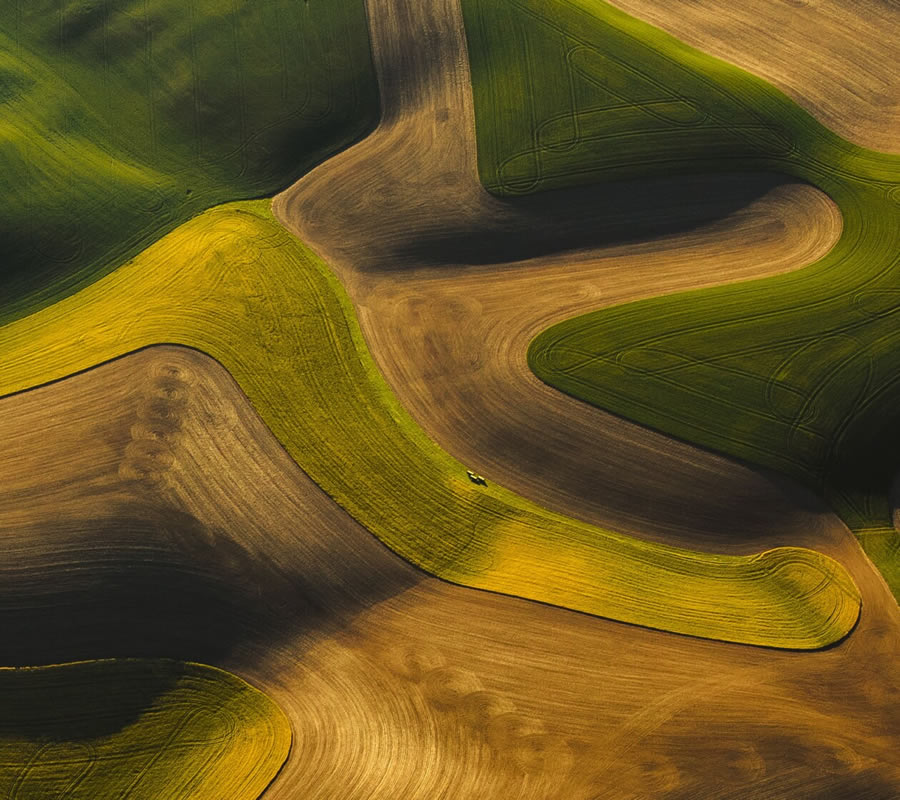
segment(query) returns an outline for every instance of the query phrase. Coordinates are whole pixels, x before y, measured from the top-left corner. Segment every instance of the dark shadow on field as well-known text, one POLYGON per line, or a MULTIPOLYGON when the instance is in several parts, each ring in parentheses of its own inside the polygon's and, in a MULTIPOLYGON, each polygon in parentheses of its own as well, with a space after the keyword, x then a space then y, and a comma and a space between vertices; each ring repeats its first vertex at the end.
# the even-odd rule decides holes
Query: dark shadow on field
POLYGON ((43 742, 71 742, 76 740, 93 739, 115 733, 139 719, 156 698, 172 688, 186 667, 175 662, 157 661, 117 662, 68 664, 50 669, 17 669, 0 671, 0 736, 22 737, 43 742))
MULTIPOLYGON (((672 722, 681 736, 650 736, 643 741, 644 762, 624 758, 614 769, 609 781, 629 781, 628 785, 637 784, 642 780, 656 791, 644 796, 667 800, 693 800, 713 796, 719 800, 771 800, 789 797, 804 800, 896 800, 896 780, 900 775, 895 765, 865 757, 865 743, 855 739, 839 740, 831 726, 833 720, 825 719, 823 728, 817 728, 816 719, 795 718, 795 728, 779 732, 745 721, 731 730, 723 730, 714 718, 686 713, 683 719, 672 722), (702 745, 691 750, 685 743, 699 738, 696 731, 706 729, 702 745), (718 791, 710 792, 710 779, 715 779, 718 791)), ((617 800, 620 794, 607 788, 592 796, 590 800, 617 800)), ((699 698, 696 706, 703 708, 704 700, 699 698)))
POLYGON ((237 648, 274 647, 281 639, 332 633, 346 625, 361 611, 416 584, 423 575, 395 557, 369 535, 343 546, 323 532, 297 531, 296 558, 284 547, 251 552, 228 533, 205 526, 187 512, 134 503, 96 519, 64 519, 0 533, 4 556, 0 573, 0 665, 34 665, 108 657, 166 657, 216 664, 237 648))
MULTIPOLYGON (((893 526, 893 510, 900 502, 900 482, 896 479, 900 471, 900 409, 890 409, 882 404, 872 403, 860 410, 853 408, 847 410, 848 419, 841 430, 839 443, 833 446, 831 461, 822 468, 824 493, 852 528, 882 527, 889 528, 893 526)), ((882 389, 897 380, 892 376, 886 376, 882 389)))
MULTIPOLYGON (((433 224, 417 229, 414 236, 397 241, 397 257, 432 266, 456 264, 476 265, 499 264, 589 248, 639 242, 647 243, 659 238, 684 233, 728 218, 789 181, 783 176, 761 173, 671 177, 666 179, 610 183, 544 192, 519 197, 493 198, 491 213, 482 214, 474 221, 460 217, 458 223, 442 214, 433 224)), ((388 268, 396 266, 396 261, 375 262, 388 268)))

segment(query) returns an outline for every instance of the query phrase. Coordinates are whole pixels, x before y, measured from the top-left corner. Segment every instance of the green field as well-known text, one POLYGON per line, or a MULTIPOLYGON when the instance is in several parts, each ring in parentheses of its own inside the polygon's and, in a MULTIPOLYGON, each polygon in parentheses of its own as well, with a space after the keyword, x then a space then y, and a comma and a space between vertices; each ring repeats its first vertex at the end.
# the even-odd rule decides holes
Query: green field
POLYGON ((14 800, 124 800, 157 800, 162 797, 198 800, 255 800, 273 780, 290 752, 291 730, 285 715, 264 695, 228 672, 201 665, 159 660, 104 660, 36 668, 0 669, 0 796, 14 800))
POLYGON ((204 209, 221 202, 272 194, 373 128, 379 111, 363 0, 237 2, 222 0, 28 0, 0 0, 0 227, 0 324, 34 310, 87 284, 204 209))
POLYGON ((403 557, 434 574, 459 583, 535 599, 641 625, 719 639, 794 648, 817 648, 839 639, 853 627, 859 612, 859 594, 843 567, 823 555, 799 548, 782 548, 751 556, 701 554, 637 540, 551 513, 491 483, 480 487, 469 481, 464 467, 430 441, 393 396, 367 349, 348 297, 328 266, 276 222, 264 200, 219 206, 183 225, 125 265, 75 295, 0 329, 0 395, 28 389, 148 345, 162 342, 192 346, 217 358, 240 384, 266 423, 301 467, 360 522, 403 557))
POLYGON ((865 150, 838 137, 774 88, 596 0, 463 0, 473 73, 480 175, 489 190, 508 195, 626 178, 719 171, 774 171, 810 182, 831 195, 842 211, 845 229, 835 249, 813 266, 784 276, 636 302, 564 321, 539 335, 530 347, 529 362, 539 378, 571 395, 680 438, 786 473, 821 493, 855 532, 900 597, 900 542, 892 528, 886 494, 892 475, 900 469, 900 157, 865 150))

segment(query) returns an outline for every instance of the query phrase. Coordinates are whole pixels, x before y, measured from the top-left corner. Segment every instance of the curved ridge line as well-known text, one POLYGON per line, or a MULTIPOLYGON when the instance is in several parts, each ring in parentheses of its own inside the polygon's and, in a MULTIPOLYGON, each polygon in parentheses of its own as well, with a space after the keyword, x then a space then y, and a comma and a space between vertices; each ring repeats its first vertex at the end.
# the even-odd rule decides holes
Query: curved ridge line
POLYGON ((392 549, 425 570, 454 582, 531 598, 649 627, 749 644, 805 649, 821 647, 843 637, 857 621, 860 595, 845 569, 826 556, 797 548, 795 555, 835 565, 824 636, 818 606, 772 601, 764 573, 746 586, 738 580, 747 556, 710 556, 661 545, 651 545, 549 513, 496 486, 475 488, 465 478, 464 467, 434 445, 397 403, 367 351, 350 302, 328 267, 278 225, 262 202, 234 204, 201 215, 116 272, 68 300, 0 330, 0 341, 9 355, 0 369, 0 390, 6 395, 162 339, 208 350, 230 370, 278 439, 312 478, 392 549), (655 598, 641 597, 649 575, 659 582, 655 598), (358 455, 348 464, 346 449, 356 444, 358 455), (576 572, 559 567, 563 555, 576 572), (269 369, 259 376, 261 360, 269 369), (454 532, 445 540, 438 531, 454 532), (765 607, 768 618, 756 616, 765 607))

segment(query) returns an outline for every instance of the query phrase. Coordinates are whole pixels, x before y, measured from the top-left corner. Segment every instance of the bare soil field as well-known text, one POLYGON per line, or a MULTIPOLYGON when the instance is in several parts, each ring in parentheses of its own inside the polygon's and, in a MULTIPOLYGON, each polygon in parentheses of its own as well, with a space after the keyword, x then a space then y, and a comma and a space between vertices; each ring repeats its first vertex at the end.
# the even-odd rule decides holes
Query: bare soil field
POLYGON ((753 0, 737 3, 726 0, 697 0, 675 3, 664 0, 611 0, 613 5, 668 32, 699 49, 737 65, 770 81, 844 138, 870 148, 886 152, 900 152, 900 75, 896 66, 900 58, 900 4, 895 0, 753 0))
POLYGON ((841 233, 841 218, 834 204, 818 189, 768 176, 713 176, 583 189, 503 201, 484 192, 476 175, 474 118, 461 16, 456 0, 406 6, 385 0, 369 0, 369 15, 384 112, 381 125, 369 138, 327 161, 274 200, 275 215, 334 267, 355 303, 369 347, 402 403, 441 446, 488 477, 551 508, 608 527, 685 546, 745 550, 787 542, 807 545, 816 541, 815 515, 800 512, 775 480, 575 401, 541 383, 526 366, 529 339, 551 323, 599 306, 677 290, 783 272, 812 262, 829 250, 841 233))
POLYGON ((0 624, 0 664, 38 664, 99 657, 148 655, 202 661, 233 671, 268 694, 290 718, 295 739, 287 764, 264 798, 558 798, 568 800, 807 798, 894 799, 900 779, 896 698, 900 685, 900 609, 852 535, 817 499, 781 480, 590 408, 543 385, 528 371, 524 351, 533 334, 566 315, 653 294, 797 269, 824 254, 840 236, 841 217, 829 198, 811 187, 768 176, 723 176, 576 191, 511 201, 491 197, 478 184, 468 69, 458 0, 367 0, 384 114, 375 134, 322 165, 274 200, 277 216, 333 266, 356 304, 368 345, 401 401, 436 442, 489 478, 556 510, 640 536, 703 549, 747 551, 783 544, 810 546, 837 559, 849 570, 864 599, 860 623, 847 639, 824 650, 804 653, 735 645, 664 633, 441 582, 396 557, 327 497, 291 460, 222 366, 194 350, 155 346, 44 387, 0 399, 0 513, 0 624))
POLYGON ((390 553, 307 479, 264 426, 227 372, 213 360, 189 349, 156 346, 59 382, 0 400, 0 438, 11 444, 0 457, 0 537, 5 552, 0 608, 5 635, 0 656, 4 664, 60 661, 84 657, 149 654, 207 661, 235 672, 271 696, 290 717, 295 739, 289 761, 265 798, 432 798, 436 797, 623 798, 890 798, 900 778, 896 747, 900 726, 893 703, 900 686, 900 611, 848 531, 822 508, 800 508, 798 514, 817 514, 820 546, 847 566, 863 595, 863 613, 857 629, 840 645, 810 654, 740 646, 657 632, 452 585, 427 577, 390 553))

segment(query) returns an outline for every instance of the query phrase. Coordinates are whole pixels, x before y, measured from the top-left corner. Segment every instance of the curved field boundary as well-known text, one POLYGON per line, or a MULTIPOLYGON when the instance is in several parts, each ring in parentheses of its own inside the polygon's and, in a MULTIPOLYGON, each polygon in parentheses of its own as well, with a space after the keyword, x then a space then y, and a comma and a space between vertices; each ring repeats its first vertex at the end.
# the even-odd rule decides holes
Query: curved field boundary
POLYGON ((847 139, 872 149, 896 152, 900 147, 897 131, 900 126, 900 106, 896 103, 900 82, 895 66, 900 58, 900 18, 895 0, 792 0, 745 0, 739 4, 726 0, 703 0, 675 4, 659 0, 613 0, 612 5, 669 33, 695 47, 772 82, 825 124, 847 139))
POLYGON ((900 611, 837 518, 822 514, 836 556, 860 585, 865 611, 852 635, 838 646, 811 652, 746 647, 653 631, 487 592, 473 591, 428 577, 392 553, 325 495, 294 463, 223 367, 194 349, 153 346, 53 384, 0 399, 0 485, 0 530, 4 551, 0 603, 6 660, 59 662, 92 652, 154 652, 222 666, 242 676, 275 700, 291 721, 295 739, 285 766, 263 797, 314 800, 390 798, 558 798, 596 800, 598 786, 613 786, 611 795, 662 796, 676 788, 685 796, 724 800, 752 789, 799 797, 813 788, 855 798, 900 780, 895 748, 900 726, 895 710, 900 611), (129 589, 110 600, 110 578, 129 589), (152 461, 149 435, 160 435, 152 461), (102 448, 84 448, 86 439, 105 443, 102 448))
MULTIPOLYGON (((678 172, 736 169, 776 171, 812 182, 836 200, 845 220, 841 239, 829 254, 808 269, 746 284, 656 298, 564 321, 535 338, 528 361, 540 379, 576 397, 669 434, 785 473, 821 492, 853 530, 885 530, 890 523, 886 491, 900 452, 898 295, 896 288, 900 250, 899 157, 865 150, 841 139, 772 87, 605 5, 576 1, 514 0, 494 4, 464 0, 470 37, 479 141, 479 170, 486 187, 502 193, 533 191, 598 180, 678 172), (575 115, 586 106, 594 114, 598 92, 610 93, 603 82, 615 85, 615 100, 580 140, 560 131, 555 140, 541 137, 543 120, 557 120, 561 106, 575 115), (651 119, 642 105, 679 97, 696 112, 688 119, 651 119), (591 83, 562 56, 589 46, 596 52, 591 83), (616 108, 631 99, 636 113, 623 119, 616 108), (498 110, 519 108, 512 120, 498 110)), ((886 576, 896 569, 882 557, 895 548, 877 547, 869 551, 886 576)))
POLYGON ((780 548, 752 556, 702 554, 628 538, 550 513, 497 486, 477 486, 466 477, 466 468, 431 442, 398 404, 368 353, 348 298, 327 266, 277 224, 263 202, 221 206, 191 221, 106 278, 48 309, 0 329, 0 394, 22 391, 150 344, 164 342, 192 346, 214 356, 231 372, 274 433, 304 470, 348 511, 400 555, 429 572, 458 583, 521 596, 640 625, 723 640, 800 649, 820 647, 840 639, 855 625, 859 611, 859 593, 844 569, 825 555, 797 548, 780 548))
POLYGON ((0 793, 11 800, 39 797, 63 797, 73 800, 132 800, 168 798, 255 800, 273 780, 289 754, 292 728, 284 714, 267 696, 228 672, 199 664, 157 660, 116 659, 27 668, 0 668, 0 694, 3 710, 0 720, 0 793))
POLYGON ((835 204, 816 188, 772 176, 712 175, 693 181, 686 194, 681 178, 628 184, 612 196, 589 187, 565 193, 541 193, 507 202, 487 193, 478 178, 474 116, 464 25, 458 0, 399 6, 394 0, 368 0, 371 39, 384 116, 375 133, 320 165, 272 201, 275 217, 328 264, 349 293, 370 351, 399 401, 435 442, 458 459, 540 505, 601 527, 694 550, 753 552, 784 544, 824 549, 818 513, 793 514, 796 504, 785 500, 785 481, 773 481, 742 465, 590 407, 539 382, 526 365, 529 340, 544 327, 578 313, 640 297, 761 276, 806 266, 828 252, 840 236, 842 220, 835 204), (403 62, 402 80, 392 65, 403 62))
POLYGON ((811 789, 852 798, 900 783, 896 749, 900 726, 894 701, 900 688, 900 609, 835 515, 822 513, 818 537, 860 586, 865 611, 852 635, 836 647, 810 652, 748 647, 654 631, 455 585, 427 576, 394 554, 334 503, 296 466, 222 365, 193 349, 155 345, 46 386, 0 399, 0 529, 4 557, 0 577, 0 625, 6 634, 2 658, 20 663, 56 663, 94 652, 155 654, 221 665, 264 691, 289 716, 295 738, 286 764, 264 796, 268 800, 555 798, 597 800, 597 786, 611 786, 610 798, 664 796, 676 789, 684 796, 721 800, 752 790, 781 797, 807 797, 811 789))
POLYGON ((232 3, 215 0, 118 0, 114 3, 0 0, 0 185, 0 323, 28 314, 98 278, 202 210, 223 202, 270 194, 367 133, 377 123, 379 108, 363 1, 232 3))

